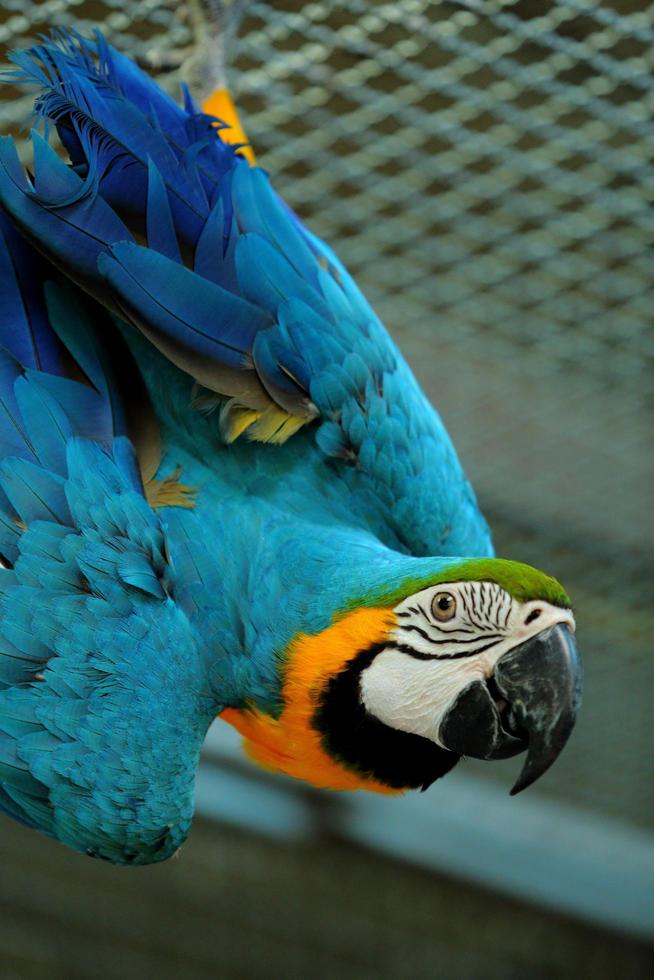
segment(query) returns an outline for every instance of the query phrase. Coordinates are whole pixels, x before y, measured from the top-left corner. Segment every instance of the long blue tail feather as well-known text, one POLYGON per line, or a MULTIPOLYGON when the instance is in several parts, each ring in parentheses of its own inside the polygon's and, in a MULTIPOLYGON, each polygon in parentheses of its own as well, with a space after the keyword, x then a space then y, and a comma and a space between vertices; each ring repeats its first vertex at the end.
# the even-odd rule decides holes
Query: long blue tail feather
POLYGON ((93 42, 74 33, 55 32, 53 40, 11 55, 16 68, 9 76, 14 83, 34 83, 42 89, 35 103, 35 115, 55 126, 77 173, 85 179, 77 194, 99 193, 118 212, 143 214, 146 210, 149 165, 155 166, 170 196, 178 231, 190 244, 194 244, 210 209, 209 194, 231 166, 234 150, 216 139, 211 117, 202 115, 187 98, 186 108, 181 108, 129 60, 110 47, 98 32, 93 42))
POLYGON ((66 274, 119 314, 131 319, 171 360, 213 391, 261 411, 276 402, 288 413, 311 419, 316 413, 308 394, 308 372, 299 362, 301 355, 279 342, 254 344, 257 334, 276 329, 278 307, 292 297, 301 298, 319 314, 327 331, 334 328, 333 314, 320 288, 321 274, 316 248, 295 218, 274 194, 263 171, 250 167, 234 148, 220 139, 220 122, 198 111, 186 92, 183 106, 178 106, 130 61, 113 50, 99 34, 92 42, 73 34, 61 34, 13 57, 16 67, 11 80, 40 86, 34 109, 38 120, 56 128, 72 164, 64 164, 41 137, 34 134, 34 182, 27 181, 10 146, 0 147, 0 198, 20 226, 66 274), (177 324, 155 313, 150 296, 166 287, 166 277, 179 278, 177 324), (141 249, 126 250, 124 243, 140 243, 145 239, 152 258, 149 267, 158 288, 135 291, 145 260, 141 249), (202 316, 198 296, 205 295, 211 282, 224 291, 213 295, 210 329, 201 337, 195 326, 202 316), (179 267, 179 275, 159 262, 160 256, 179 267), (201 377, 195 370, 204 362, 201 377))

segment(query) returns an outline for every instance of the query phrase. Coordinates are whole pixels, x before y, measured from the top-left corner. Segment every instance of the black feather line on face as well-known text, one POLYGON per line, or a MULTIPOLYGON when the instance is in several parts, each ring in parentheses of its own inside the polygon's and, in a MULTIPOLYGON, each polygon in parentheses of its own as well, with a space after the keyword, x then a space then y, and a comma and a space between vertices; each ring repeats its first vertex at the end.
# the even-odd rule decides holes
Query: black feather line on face
MULTIPOLYGON (((471 634, 474 639, 463 639, 452 636, 445 638, 436 639, 425 630, 415 624, 400 627, 403 633, 416 632, 432 645, 457 644, 465 644, 469 646, 478 640, 502 639, 501 634, 495 634, 482 636, 478 634, 473 630, 454 630, 450 631, 442 630, 437 631, 441 634, 459 632, 471 634)), ((471 653, 479 652, 476 650, 472 650, 471 653)))
MULTIPOLYGON (((451 654, 432 654, 419 651, 408 645, 396 642, 390 642, 386 644, 385 649, 395 649, 415 659, 426 661, 448 661, 469 658, 482 653, 496 645, 504 638, 499 636, 496 638, 491 638, 490 641, 479 647, 468 649, 451 654)), ((465 641, 449 641, 452 642, 467 642, 465 641)), ((488 640, 488 637, 482 638, 488 640)))
POLYGON ((370 777, 394 789, 427 788, 437 779, 451 770, 459 757, 421 736, 400 731, 384 724, 366 711, 360 697, 360 675, 383 649, 388 648, 388 644, 378 644, 364 651, 350 661, 344 670, 330 680, 321 698, 313 718, 313 726, 320 732, 325 750, 344 765, 360 774, 370 777))

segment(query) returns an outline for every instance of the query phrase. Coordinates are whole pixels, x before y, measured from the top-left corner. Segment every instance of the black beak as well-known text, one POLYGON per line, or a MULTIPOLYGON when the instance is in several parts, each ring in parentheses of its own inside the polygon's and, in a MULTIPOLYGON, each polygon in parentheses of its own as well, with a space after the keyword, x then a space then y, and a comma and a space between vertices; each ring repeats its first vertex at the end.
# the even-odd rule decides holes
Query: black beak
POLYGON ((484 759, 505 759, 527 749, 527 758, 519 777, 511 791, 512 796, 534 783, 553 763, 564 747, 574 726, 581 699, 582 669, 573 634, 565 624, 559 624, 538 634, 502 656, 496 664, 494 675, 485 682, 475 680, 459 694, 446 715, 440 729, 440 740, 447 749, 458 754, 484 759))

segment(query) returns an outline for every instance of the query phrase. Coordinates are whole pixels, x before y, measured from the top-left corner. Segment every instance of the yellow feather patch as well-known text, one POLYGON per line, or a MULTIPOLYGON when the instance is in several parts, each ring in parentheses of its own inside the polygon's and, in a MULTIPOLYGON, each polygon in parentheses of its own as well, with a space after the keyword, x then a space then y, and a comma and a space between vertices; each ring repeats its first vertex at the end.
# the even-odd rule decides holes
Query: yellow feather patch
POLYGON ((241 147, 238 152, 244 156, 252 166, 256 165, 256 158, 247 138, 229 91, 224 88, 218 88, 205 100, 202 107, 204 112, 217 117, 230 128, 220 129, 219 135, 223 142, 231 145, 238 144, 248 144, 241 147))
POLYGON ((244 434, 249 440, 277 444, 283 444, 303 426, 317 417, 315 411, 305 417, 292 415, 271 401, 265 409, 256 409, 239 403, 236 397, 225 400, 225 396, 212 392, 205 392, 201 394, 196 393, 192 400, 193 408, 205 414, 210 414, 220 406, 220 417, 219 422, 221 434, 225 443, 230 444, 244 434))
POLYGON ((288 415, 285 420, 274 441, 280 444, 284 443, 305 425, 313 420, 312 418, 304 418, 293 415, 288 415))
POLYGON ((347 790, 364 789, 385 794, 398 794, 402 791, 387 786, 375 779, 347 768, 324 750, 320 734, 313 726, 313 719, 322 694, 330 681, 353 657, 373 644, 385 642, 396 623, 392 610, 380 608, 360 608, 348 614, 317 635, 298 634, 289 646, 283 673, 282 695, 284 708, 277 720, 253 708, 224 710, 220 717, 232 725, 244 736, 246 753, 264 768, 275 770, 324 788, 347 790))
POLYGON ((262 412, 257 414, 256 418, 248 427, 246 431, 246 438, 253 441, 259 441, 274 444, 282 444, 311 419, 291 415, 274 404, 272 404, 262 412))
POLYGON ((259 418, 261 413, 256 410, 239 405, 233 398, 223 405, 220 415, 220 427, 223 438, 227 444, 231 444, 251 425, 259 418))
POLYGON ((177 481, 181 475, 181 467, 178 467, 173 473, 161 480, 152 479, 145 484, 145 492, 146 498, 151 507, 156 508, 175 506, 191 509, 195 506, 196 487, 181 484, 177 481))

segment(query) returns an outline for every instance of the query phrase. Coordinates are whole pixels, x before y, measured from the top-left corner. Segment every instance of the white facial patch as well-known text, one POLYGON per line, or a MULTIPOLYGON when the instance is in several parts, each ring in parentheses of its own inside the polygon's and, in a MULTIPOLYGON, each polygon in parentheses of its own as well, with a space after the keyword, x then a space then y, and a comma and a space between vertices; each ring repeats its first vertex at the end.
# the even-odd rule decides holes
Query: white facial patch
POLYGON ((360 696, 367 711, 383 723, 398 730, 423 736, 440 745, 439 730, 445 716, 459 693, 473 681, 490 677, 499 658, 532 636, 556 624, 565 623, 574 631, 574 617, 570 611, 539 600, 521 603, 496 584, 486 582, 441 583, 419 592, 405 600, 394 609, 398 623, 387 646, 360 675, 360 696))

